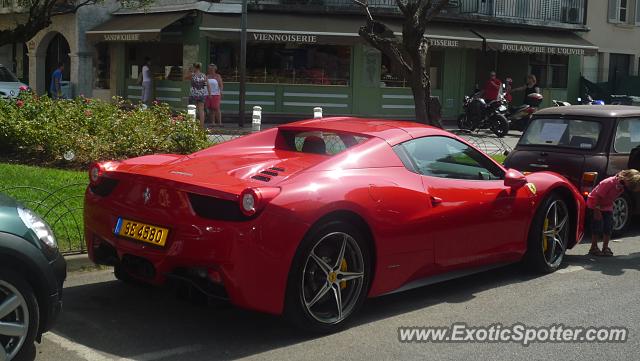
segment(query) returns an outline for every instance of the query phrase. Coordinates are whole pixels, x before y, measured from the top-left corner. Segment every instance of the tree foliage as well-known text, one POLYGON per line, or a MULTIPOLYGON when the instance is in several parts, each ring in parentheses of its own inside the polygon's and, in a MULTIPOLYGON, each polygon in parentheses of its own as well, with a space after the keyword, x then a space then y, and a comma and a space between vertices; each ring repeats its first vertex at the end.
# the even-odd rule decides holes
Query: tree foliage
MULTIPOLYGON (((14 8, 16 13, 25 15, 15 18, 20 19, 15 27, 3 30, 0 30, 0 46, 16 43, 23 43, 34 37, 38 32, 48 27, 51 23, 53 18, 57 16, 74 13, 81 7, 97 4, 102 4, 106 0, 14 0, 14 8)), ((119 0, 120 6, 131 8, 143 7, 151 4, 154 0, 119 0)))
POLYGON ((435 16, 448 6, 450 0, 395 0, 402 17, 402 37, 398 38, 389 27, 372 16, 367 0, 353 0, 363 8, 367 16, 366 24, 359 29, 359 35, 368 43, 379 50, 391 60, 394 69, 398 69, 402 76, 409 81, 414 98, 416 117, 417 121, 441 127, 440 116, 440 105, 437 99, 431 98, 431 84, 429 74, 429 44, 424 35, 428 25, 435 16))

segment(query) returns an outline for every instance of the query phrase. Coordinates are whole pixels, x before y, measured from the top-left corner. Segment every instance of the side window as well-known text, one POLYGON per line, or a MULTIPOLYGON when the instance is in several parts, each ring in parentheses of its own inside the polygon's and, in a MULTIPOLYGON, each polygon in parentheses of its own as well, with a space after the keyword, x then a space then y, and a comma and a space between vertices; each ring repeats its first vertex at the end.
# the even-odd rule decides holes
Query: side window
POLYGON ((493 180, 502 179, 504 173, 502 169, 480 152, 455 139, 441 136, 432 136, 411 140, 393 147, 395 151, 409 170, 428 176, 444 178, 474 180, 493 180))
POLYGON ((640 146, 640 118, 630 118, 628 119, 622 119, 619 123, 616 131, 616 135, 614 144, 614 148, 616 152, 621 153, 630 153, 633 148, 640 146))

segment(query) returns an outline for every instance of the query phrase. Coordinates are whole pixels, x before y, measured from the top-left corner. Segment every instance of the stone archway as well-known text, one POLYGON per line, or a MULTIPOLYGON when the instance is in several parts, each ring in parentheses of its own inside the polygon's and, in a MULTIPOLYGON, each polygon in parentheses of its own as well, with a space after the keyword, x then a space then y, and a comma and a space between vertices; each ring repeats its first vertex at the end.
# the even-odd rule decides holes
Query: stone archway
POLYGON ((45 86, 48 91, 50 87, 50 76, 60 63, 64 65, 62 81, 70 81, 70 71, 71 67, 70 60, 70 49, 69 44, 62 34, 56 33, 47 46, 45 58, 45 86))
POLYGON ((49 88, 51 73, 56 66, 58 61, 65 63, 65 73, 62 80, 70 80, 69 72, 72 72, 71 66, 70 55, 74 53, 75 44, 69 41, 69 35, 58 31, 52 30, 47 32, 41 32, 31 39, 27 44, 29 52, 29 75, 30 85, 39 95, 46 94, 49 88))

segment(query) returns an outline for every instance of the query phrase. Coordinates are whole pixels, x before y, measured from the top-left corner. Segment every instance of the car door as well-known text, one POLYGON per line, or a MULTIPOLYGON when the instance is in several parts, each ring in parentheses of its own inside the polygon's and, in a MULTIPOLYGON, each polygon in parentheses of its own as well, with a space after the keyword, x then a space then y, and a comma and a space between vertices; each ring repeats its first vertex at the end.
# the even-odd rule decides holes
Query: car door
POLYGON ((528 199, 516 196, 520 192, 504 185, 504 170, 483 154, 459 140, 444 136, 429 136, 402 143, 403 158, 410 159, 416 172, 421 174, 425 191, 433 204, 425 229, 425 240, 432 240, 434 244, 436 266, 445 269, 484 264, 514 257, 522 252, 526 235, 528 199))

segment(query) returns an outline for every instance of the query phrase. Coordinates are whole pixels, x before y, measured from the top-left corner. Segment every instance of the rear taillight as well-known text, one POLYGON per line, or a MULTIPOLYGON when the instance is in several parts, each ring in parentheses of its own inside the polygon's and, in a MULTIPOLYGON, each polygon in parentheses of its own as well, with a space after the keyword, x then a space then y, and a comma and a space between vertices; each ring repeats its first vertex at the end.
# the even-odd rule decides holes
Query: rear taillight
POLYGON ((534 107, 530 107, 526 109, 526 111, 528 114, 532 114, 537 110, 534 107))
POLYGON ((588 196, 591 191, 592 191, 596 184, 598 176, 598 172, 584 172, 582 176, 580 190, 583 196, 588 196))
POLYGON ((239 201, 239 206, 242 213, 246 216, 252 216, 259 212, 274 198, 280 193, 280 188, 276 187, 262 187, 260 188, 247 188, 240 194, 239 201))
POLYGON ((102 179, 104 173, 104 169, 102 165, 99 163, 95 163, 90 166, 89 171, 89 178, 90 184, 91 186, 95 186, 99 185, 102 179))
POLYGON ((89 168, 89 176, 90 186, 94 186, 94 187, 98 185, 102 182, 104 177, 106 173, 114 171, 117 167, 118 163, 117 161, 110 161, 106 162, 99 163, 97 162, 92 164, 89 168))

